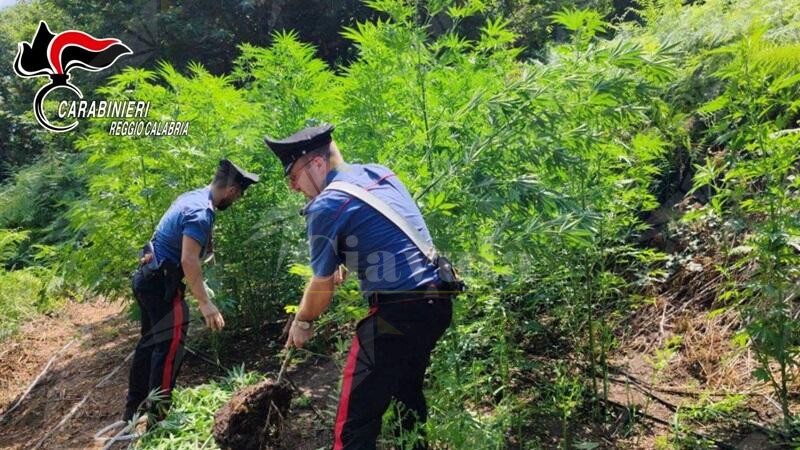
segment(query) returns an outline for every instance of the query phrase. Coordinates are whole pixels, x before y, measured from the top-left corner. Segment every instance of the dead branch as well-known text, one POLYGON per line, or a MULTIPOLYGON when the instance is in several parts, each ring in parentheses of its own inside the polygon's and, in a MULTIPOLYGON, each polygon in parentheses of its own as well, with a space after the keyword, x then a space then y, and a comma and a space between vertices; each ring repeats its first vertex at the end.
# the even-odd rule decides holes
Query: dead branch
MULTIPOLYGON (((652 393, 652 389, 650 389, 635 382, 632 382, 631 385, 638 391, 648 397, 654 400, 658 403, 665 407, 672 412, 677 412, 677 406, 667 401, 652 393)), ((609 380, 619 383, 625 383, 625 380, 617 378, 609 377, 609 380)))
MULTIPOLYGON (((624 377, 633 384, 643 387, 643 388, 668 394, 687 396, 694 396, 699 397, 705 395, 713 397, 722 397, 730 395, 732 394, 728 392, 709 392, 673 387, 662 387, 653 385, 632 375, 621 368, 609 366, 610 371, 624 377)), ((744 392, 737 392, 735 393, 747 396, 754 395, 763 395, 757 391, 746 391, 744 392)), ((624 383, 625 380, 610 378, 614 381, 624 383)))
POLYGON ((667 314, 667 310, 669 305, 669 301, 665 301, 663 309, 659 326, 659 338, 658 342, 660 346, 663 341, 665 330, 665 326, 667 314))
POLYGON ((53 363, 61 353, 62 353, 76 342, 76 339, 73 339, 53 355, 46 364, 44 368, 28 387, 13 406, 9 408, 0 415, 0 423, 13 411, 17 408, 32 390, 48 371, 53 363))
POLYGON ((81 401, 75 404, 71 409, 61 420, 58 424, 46 432, 33 448, 33 450, 39 449, 42 445, 52 434, 58 430, 85 404, 88 399, 94 392, 94 390, 102 386, 134 355, 134 351, 131 351, 125 359, 109 373, 104 377, 83 397, 81 401))
MULTIPOLYGON (((635 408, 630 408, 620 403, 611 400, 603 399, 598 399, 601 401, 616 408, 629 411, 631 415, 636 416, 667 427, 671 427, 674 425, 667 421, 641 411, 635 408)), ((687 433, 692 435, 696 438, 707 441, 713 442, 718 449, 725 450, 736 450, 736 447, 730 445, 694 431, 688 430, 687 433)))

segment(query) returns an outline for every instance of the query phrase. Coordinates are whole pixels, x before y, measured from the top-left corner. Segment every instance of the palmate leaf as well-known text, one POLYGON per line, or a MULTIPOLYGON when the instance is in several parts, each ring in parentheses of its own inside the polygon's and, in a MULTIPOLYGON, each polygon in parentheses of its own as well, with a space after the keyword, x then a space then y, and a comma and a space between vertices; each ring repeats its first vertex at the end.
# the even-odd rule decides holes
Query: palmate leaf
POLYGON ((487 20, 486 25, 481 28, 481 39, 478 46, 484 49, 495 49, 507 47, 517 39, 518 35, 509 29, 510 21, 499 17, 494 20, 487 20))
POLYGON ((484 11, 487 7, 485 3, 481 0, 469 0, 461 6, 451 5, 447 8, 447 12, 450 17, 454 19, 463 19, 477 14, 484 11))
POLYGON ((365 0, 365 4, 376 11, 384 12, 390 16, 394 20, 398 22, 403 22, 412 17, 416 14, 415 3, 410 1, 400 0, 365 0))
POLYGON ((658 161, 664 156, 666 151, 670 144, 661 137, 655 129, 648 132, 637 133, 631 141, 632 148, 634 153, 641 162, 646 163, 658 161))
POLYGON ((437 53, 446 49, 452 50, 456 54, 466 51, 472 48, 474 44, 469 40, 459 34, 452 32, 448 32, 439 37, 430 47, 432 52, 437 53))
POLYGON ((566 8, 549 16, 555 23, 562 25, 570 31, 579 31, 590 37, 591 37, 603 31, 607 28, 608 24, 602 20, 602 16, 597 11, 584 9, 570 9, 566 8))
POLYGON ((599 56, 606 52, 610 63, 616 66, 624 68, 635 68, 641 65, 645 62, 642 49, 638 44, 619 39, 614 46, 607 51, 602 51, 598 52, 599 56))
POLYGON ((351 40, 357 45, 367 47, 372 43, 377 41, 379 37, 379 32, 382 24, 379 19, 377 22, 360 22, 356 23, 355 27, 343 27, 343 30, 340 34, 347 39, 351 40))

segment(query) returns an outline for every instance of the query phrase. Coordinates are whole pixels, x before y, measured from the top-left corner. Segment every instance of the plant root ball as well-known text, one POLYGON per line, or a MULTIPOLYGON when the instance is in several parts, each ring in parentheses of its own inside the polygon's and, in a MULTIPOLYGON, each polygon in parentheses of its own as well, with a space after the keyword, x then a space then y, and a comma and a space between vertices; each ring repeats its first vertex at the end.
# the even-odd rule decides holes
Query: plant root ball
POLYGON ((231 399, 221 409, 216 412, 213 431, 213 437, 222 450, 261 450, 273 448, 279 445, 280 432, 289 409, 292 393, 291 387, 275 385, 272 381, 268 380, 258 384, 244 388, 236 392, 231 399))

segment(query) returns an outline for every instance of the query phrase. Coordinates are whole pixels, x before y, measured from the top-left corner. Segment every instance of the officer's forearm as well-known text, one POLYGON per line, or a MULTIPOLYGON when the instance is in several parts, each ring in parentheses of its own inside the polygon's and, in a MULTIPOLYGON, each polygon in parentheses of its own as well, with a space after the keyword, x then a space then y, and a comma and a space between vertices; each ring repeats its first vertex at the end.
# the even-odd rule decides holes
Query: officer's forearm
POLYGON ((297 313, 295 317, 299 320, 309 321, 317 319, 327 308, 332 300, 334 289, 334 276, 327 277, 312 277, 306 288, 297 313))
POLYGON ((181 264, 186 282, 191 292, 200 304, 208 303, 209 299, 204 287, 202 273, 199 258, 182 258, 181 264))

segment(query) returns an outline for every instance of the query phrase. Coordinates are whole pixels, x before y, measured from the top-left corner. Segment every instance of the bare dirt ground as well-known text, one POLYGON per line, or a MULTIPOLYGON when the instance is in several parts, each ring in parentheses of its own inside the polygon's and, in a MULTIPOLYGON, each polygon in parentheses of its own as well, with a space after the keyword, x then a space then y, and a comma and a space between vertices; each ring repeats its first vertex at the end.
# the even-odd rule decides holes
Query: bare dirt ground
MULTIPOLYGON (((103 427, 119 419, 124 403, 131 352, 138 338, 138 323, 127 318, 123 303, 98 300, 81 303, 69 302, 59 313, 30 322, 13 338, 0 345, 0 449, 101 449, 103 444, 92 437, 103 427), (6 413, 39 376, 39 380, 13 411, 6 413)), ((606 449, 656 449, 656 436, 670 436, 676 408, 684 409, 699 404, 704 396, 713 401, 723 400, 727 394, 744 393, 746 397, 738 409, 745 421, 767 425, 778 420, 778 410, 769 390, 755 382, 750 375, 754 362, 746 350, 735 348, 731 342, 735 317, 728 313, 709 316, 707 305, 676 302, 677 296, 658 296, 658 301, 636 312, 629 333, 621 336, 619 349, 612 354, 609 393, 609 400, 622 407, 609 409, 619 425, 617 431, 593 429, 589 423, 574 432, 606 449), (657 350, 672 346, 673 352, 661 370, 656 370, 657 350), (632 419, 628 408, 633 407, 655 419, 632 419), (629 432, 621 431, 633 421, 639 424, 629 432), (682 340, 668 343, 678 335, 682 340)), ((311 450, 330 447, 341 369, 333 358, 299 351, 296 360, 304 360, 291 366, 286 376, 297 388, 289 420, 284 424, 282 449, 311 450)), ((280 324, 265 324, 263 329, 226 330, 228 341, 217 365, 187 353, 177 386, 198 385, 225 374, 225 370, 244 363, 246 369, 274 375, 280 364, 280 324)), ((692 424, 692 428, 733 448, 746 450, 786 448, 769 441, 768 430, 750 427, 730 429, 692 424)), ((201 326, 193 323, 188 344, 192 347, 209 334, 200 332, 201 326)), ((115 445, 114 450, 124 449, 125 445, 115 445)), ((544 430, 532 430, 538 437, 544 430)), ((708 280, 697 288, 706 289, 708 280)), ((558 435, 558 429, 545 434, 558 435)))
MULTIPOLYGON (((736 337, 742 321, 736 310, 716 301, 724 286, 711 258, 694 258, 694 269, 680 271, 657 291, 648 292, 648 301, 637 306, 615 332, 613 349, 608 354, 608 377, 598 374, 595 383, 586 382, 584 386, 596 385, 601 398, 607 381, 607 397, 594 405, 585 405, 570 425, 567 437, 573 437, 574 443, 609 450, 680 448, 693 449, 715 448, 744 450, 800 449, 796 441, 777 432, 781 427, 782 414, 777 398, 769 385, 754 378, 753 371, 759 366, 752 351, 736 337), (594 420, 602 414, 603 420, 594 420)), ((548 367, 571 356, 575 350, 564 347, 561 336, 541 334, 539 340, 524 343, 532 362, 548 367)), ((541 440, 544 448, 560 449, 565 438, 561 422, 546 417, 521 433, 541 440)), ((519 374, 521 385, 536 386, 541 378, 544 385, 552 380, 552 373, 519 374)), ((790 392, 800 392, 800 373, 790 385, 790 392)), ((522 442, 512 442, 509 448, 525 448, 522 442)), ((793 414, 800 414, 800 407, 794 405, 793 414)))
POLYGON ((0 425, 0 447, 12 449, 86 449, 99 448, 92 438, 95 432, 120 416, 127 384, 128 363, 125 359, 132 349, 138 332, 135 323, 125 317, 122 304, 99 300, 85 303, 70 303, 54 317, 41 317, 26 325, 16 337, 0 346, 0 408, 5 412, 44 370, 49 360, 51 365, 16 409, 7 414, 0 425), (74 409, 74 413, 59 427, 60 422, 74 409), (106 381, 101 380, 112 374, 106 381))
POLYGON ((707 258, 697 258, 696 265, 704 270, 678 273, 670 288, 656 296, 654 303, 643 307, 633 314, 628 333, 620 337, 619 349, 612 356, 611 365, 614 369, 610 375, 609 399, 620 405, 638 405, 639 411, 649 416, 650 438, 635 437, 625 442, 637 448, 655 448, 654 436, 668 436, 674 429, 676 411, 684 411, 684 425, 707 438, 716 440, 716 446, 746 450, 760 450, 792 448, 790 444, 777 442, 769 436, 781 418, 781 410, 769 386, 755 379, 751 374, 758 365, 751 351, 734 343, 735 332, 740 328, 739 318, 733 309, 717 309, 714 301, 721 289, 718 275, 711 268, 712 262, 707 258), (688 413, 702 405, 717 404, 741 395, 730 415, 737 419, 726 421, 721 417, 704 420, 691 420, 688 413))
MULTIPOLYGON (((0 345, 0 449, 102 449, 103 443, 94 439, 95 432, 120 418, 126 392, 131 353, 138 338, 138 323, 129 319, 121 302, 110 302, 100 299, 81 303, 71 302, 53 317, 41 317, 28 324, 13 338, 0 345), (40 375, 39 379, 15 409, 6 414, 40 375)), ((329 358, 311 357, 287 371, 288 378, 295 383, 299 392, 294 395, 304 399, 293 408, 291 421, 284 432, 287 449, 315 449, 329 445, 335 410, 339 367, 329 358)), ((264 342, 242 342, 241 346, 221 357, 220 366, 229 367, 243 363, 248 370, 274 371, 279 362, 274 356, 279 344, 271 339, 267 346, 264 342)), ((178 387, 201 384, 216 376, 224 375, 224 370, 188 353, 177 383, 178 387)), ((119 444, 113 448, 126 448, 119 444)), ((192 346, 192 329, 189 342, 192 346)))

